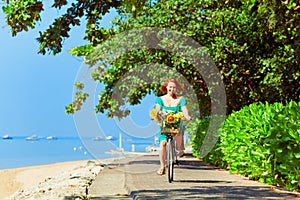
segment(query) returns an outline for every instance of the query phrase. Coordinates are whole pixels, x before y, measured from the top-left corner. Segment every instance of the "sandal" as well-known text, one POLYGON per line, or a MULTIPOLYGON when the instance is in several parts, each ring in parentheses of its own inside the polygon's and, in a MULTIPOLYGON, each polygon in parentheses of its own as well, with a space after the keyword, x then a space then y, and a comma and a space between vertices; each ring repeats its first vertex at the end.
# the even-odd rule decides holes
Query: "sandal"
POLYGON ((177 156, 179 157, 183 157, 184 156, 184 152, 185 151, 182 150, 178 151, 177 156))
POLYGON ((164 175, 165 173, 165 168, 160 168, 157 172, 158 175, 164 175))

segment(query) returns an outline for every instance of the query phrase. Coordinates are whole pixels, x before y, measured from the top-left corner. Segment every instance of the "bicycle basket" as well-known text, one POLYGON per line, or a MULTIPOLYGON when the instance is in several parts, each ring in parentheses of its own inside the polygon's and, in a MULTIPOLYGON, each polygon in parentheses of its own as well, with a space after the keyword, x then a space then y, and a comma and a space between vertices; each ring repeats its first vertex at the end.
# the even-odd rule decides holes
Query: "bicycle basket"
POLYGON ((161 134, 168 135, 175 135, 179 133, 181 129, 182 125, 182 120, 179 120, 181 121, 177 121, 179 122, 175 124, 170 124, 163 122, 161 128, 161 134))

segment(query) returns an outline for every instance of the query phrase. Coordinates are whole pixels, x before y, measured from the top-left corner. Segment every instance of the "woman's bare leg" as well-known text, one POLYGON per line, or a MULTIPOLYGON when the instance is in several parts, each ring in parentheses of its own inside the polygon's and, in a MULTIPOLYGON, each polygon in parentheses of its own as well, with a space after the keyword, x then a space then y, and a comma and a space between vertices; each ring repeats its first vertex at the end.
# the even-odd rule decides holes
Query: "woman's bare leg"
POLYGON ((183 138, 183 134, 181 130, 178 134, 176 134, 174 138, 176 142, 177 152, 178 150, 178 155, 179 157, 183 156, 184 152, 183 138))
POLYGON ((176 142, 176 146, 178 151, 183 151, 184 149, 182 145, 183 143, 183 136, 181 132, 180 132, 174 136, 174 138, 176 142))
POLYGON ((159 153, 160 160, 161 168, 165 168, 166 164, 165 161, 166 163, 166 146, 167 142, 168 141, 164 140, 160 142, 160 155, 159 153))

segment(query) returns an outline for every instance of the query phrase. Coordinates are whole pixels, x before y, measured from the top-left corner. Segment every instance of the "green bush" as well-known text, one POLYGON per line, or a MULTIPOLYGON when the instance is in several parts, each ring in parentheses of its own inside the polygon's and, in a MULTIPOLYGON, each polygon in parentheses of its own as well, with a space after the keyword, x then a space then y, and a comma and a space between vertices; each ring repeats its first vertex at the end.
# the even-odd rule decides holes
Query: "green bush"
POLYGON ((200 119, 196 119, 192 121, 188 124, 187 131, 189 133, 190 133, 191 142, 192 144, 193 154, 195 157, 199 157, 199 153, 203 142, 207 131, 210 119, 208 118, 202 118, 200 119))
POLYGON ((265 144, 268 148, 272 156, 273 160, 273 172, 272 176, 273 180, 273 184, 284 186, 289 189, 294 190, 300 190, 300 114, 300 103, 291 102, 281 110, 275 110, 276 114, 274 118, 270 123, 273 128, 270 136, 266 141, 265 139, 265 144))
MULTIPOLYGON (((188 133, 190 134, 193 152, 193 156, 198 157, 196 158, 201 158, 200 155, 201 148, 207 132, 209 125, 210 121, 210 117, 202 117, 204 118, 193 120, 193 121, 189 123, 187 130, 188 133)), ((219 141, 214 147, 212 151, 210 151, 214 153, 209 153, 206 157, 202 158, 205 162, 212 163, 219 166, 224 167, 225 165, 223 162, 222 158, 223 156, 222 152, 218 149, 219 145, 219 141)))
MULTIPOLYGON (((203 160, 220 166, 226 168, 232 172, 237 172, 254 180, 259 180, 266 183, 278 186, 282 186, 290 190, 300 190, 300 114, 300 104, 292 101, 285 106, 281 103, 267 104, 252 104, 243 108, 242 110, 232 113, 226 120, 223 127, 219 133, 219 142, 215 147, 203 160)), ((197 131, 193 142, 195 147, 194 156, 198 150, 200 143, 198 138, 205 137, 197 131)))

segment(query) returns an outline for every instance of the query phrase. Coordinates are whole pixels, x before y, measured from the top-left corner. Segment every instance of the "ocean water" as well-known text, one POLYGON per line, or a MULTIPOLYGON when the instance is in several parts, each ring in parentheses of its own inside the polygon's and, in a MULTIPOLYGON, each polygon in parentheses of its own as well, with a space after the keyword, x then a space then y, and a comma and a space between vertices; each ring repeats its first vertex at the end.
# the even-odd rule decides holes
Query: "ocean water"
POLYGON ((117 150, 121 147, 125 151, 145 152, 148 146, 156 145, 153 137, 149 138, 138 138, 122 137, 121 144, 118 137, 113 137, 111 140, 90 138, 68 137, 58 137, 52 140, 48 140, 44 137, 38 138, 37 140, 33 141, 26 140, 26 137, 12 137, 12 139, 0 139, 0 169, 16 168, 21 167, 48 164, 59 162, 95 159, 103 159, 115 157, 121 155, 116 155, 109 152, 112 151, 117 150))

